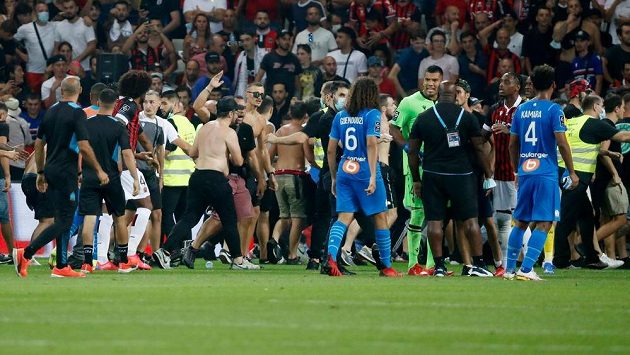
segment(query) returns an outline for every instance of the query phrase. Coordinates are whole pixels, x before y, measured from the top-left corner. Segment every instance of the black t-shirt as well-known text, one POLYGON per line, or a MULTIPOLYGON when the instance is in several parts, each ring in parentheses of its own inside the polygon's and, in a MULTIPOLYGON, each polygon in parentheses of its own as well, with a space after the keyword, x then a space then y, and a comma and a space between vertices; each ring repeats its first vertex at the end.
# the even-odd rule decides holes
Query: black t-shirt
POLYGON ((285 56, 281 56, 274 50, 263 57, 260 67, 265 70, 267 78, 265 84, 265 89, 268 94, 271 94, 273 85, 277 83, 285 83, 289 97, 292 97, 295 91, 295 78, 303 71, 296 55, 289 53, 285 56))
MULTIPOLYGON (((307 124, 302 131, 311 138, 320 138, 325 155, 323 161, 322 168, 320 174, 326 173, 329 169, 327 156, 327 152, 329 140, 329 136, 331 131, 334 118, 337 113, 332 108, 328 108, 326 112, 320 110, 311 116, 307 124)), ((337 150, 337 163, 339 161, 343 151, 338 147, 337 150)))
POLYGON ((247 176, 246 162, 247 160, 247 154, 252 151, 256 148, 256 144, 255 139, 253 132, 253 128, 248 124, 243 122, 236 127, 235 128, 237 135, 238 140, 242 155, 245 159, 245 163, 240 167, 234 166, 230 161, 229 168, 230 173, 235 173, 240 175, 241 177, 246 178, 247 176))
POLYGON ((603 120, 593 118, 588 120, 587 120, 581 129, 579 135, 579 137, 583 142, 591 144, 598 144, 604 141, 609 140, 616 134, 619 132, 614 125, 609 124, 603 120))
POLYGON ((583 112, 573 104, 569 103, 565 107, 563 111, 566 119, 569 119, 583 115, 583 112))
MULTIPOLYGON (((469 158, 472 164, 474 172, 480 177, 484 172, 483 165, 479 161, 474 148, 472 142, 468 142, 468 150, 469 158)), ((483 127, 483 125, 487 123, 489 119, 483 114, 473 110, 472 114, 476 119, 479 127, 483 127)))
POLYGON ((467 146, 470 138, 481 135, 478 119, 470 113, 463 112, 459 125, 455 128, 456 122, 462 110, 460 106, 453 103, 438 102, 435 107, 445 124, 446 128, 441 125, 433 109, 427 110, 419 115, 412 128, 409 139, 418 139, 424 146, 423 170, 430 172, 444 174, 470 174, 473 170, 467 150, 471 149, 467 146), (457 132, 459 139, 459 147, 449 147, 447 139, 447 132, 457 132))
POLYGON ((78 141, 88 140, 88 133, 86 127, 86 114, 77 103, 62 101, 52 106, 46 113, 38 130, 37 138, 44 140, 47 144, 46 165, 45 167, 46 175, 52 174, 56 176, 66 176, 76 184, 76 180, 78 172, 78 156, 79 150, 78 141))
MULTIPOLYGON (((0 136, 3 136, 7 138, 7 142, 8 142, 9 136, 9 127, 7 123, 5 122, 0 122, 0 136)), ((7 173, 9 172, 4 172, 7 173)))
MULTIPOLYGON (((597 197, 603 197, 603 192, 604 194, 606 188, 612 179, 612 175, 604 165, 601 159, 598 159, 597 165, 596 169, 595 180, 592 185, 592 188, 594 195, 600 195, 597 197)), ((608 149, 611 152, 621 152, 621 143, 611 140, 610 145, 608 149)), ((615 159, 612 159, 613 166, 621 177, 622 171, 622 165, 620 161, 615 159)), ((612 127, 615 127, 615 123, 608 119, 600 120, 612 127)))
MULTIPOLYGON (((118 166, 119 152, 126 149, 130 149, 128 133, 126 127, 114 118, 109 116, 99 114, 86 121, 86 128, 90 138, 89 141, 94 153, 102 168, 111 179, 119 176, 118 166)), ((99 181, 95 170, 88 164, 84 164, 83 169, 83 184, 94 184, 98 185, 99 181)))
POLYGON ((607 68, 610 75, 613 79, 619 80, 623 80, 623 72, 624 66, 626 62, 630 62, 630 53, 623 50, 620 45, 617 45, 607 49, 605 57, 607 60, 607 68))
POLYGON ((532 29, 524 35, 522 46, 522 56, 529 58, 532 68, 536 66, 544 64, 555 63, 556 61, 555 57, 558 52, 549 45, 552 41, 553 28, 551 28, 545 33, 541 33, 535 25, 532 29))

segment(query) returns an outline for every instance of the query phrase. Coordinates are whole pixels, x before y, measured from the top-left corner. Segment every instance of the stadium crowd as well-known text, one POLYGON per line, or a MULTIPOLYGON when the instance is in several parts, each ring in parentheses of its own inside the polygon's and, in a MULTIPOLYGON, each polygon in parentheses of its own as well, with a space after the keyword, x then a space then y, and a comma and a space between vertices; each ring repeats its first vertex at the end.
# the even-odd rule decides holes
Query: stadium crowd
MULTIPOLYGON (((555 69, 552 100, 563 108, 575 167, 580 182, 577 188, 563 190, 558 224, 551 229, 540 261, 546 274, 557 268, 630 268, 625 234, 630 233, 627 188, 630 184, 630 139, 623 133, 630 130, 630 3, 624 0, 280 0, 108 0, 0 0, 0 140, 4 190, 0 194, 0 225, 10 254, 0 256, 0 263, 13 263, 13 242, 7 191, 19 181, 38 222, 33 241, 44 231, 57 241, 57 276, 77 276, 67 266, 89 273, 94 269, 124 271, 194 265, 195 258, 217 259, 238 269, 257 269, 266 263, 307 264, 306 269, 331 273, 326 250, 337 214, 329 162, 339 162, 339 153, 328 147, 335 115, 349 107, 353 86, 365 77, 377 84, 380 113, 378 158, 387 194, 387 224, 391 232, 392 260, 408 263, 408 275, 427 276, 450 262, 463 264, 463 276, 503 276, 518 184, 510 154, 510 131, 515 110, 542 90, 531 83, 535 68, 547 64, 555 69), (78 145, 83 161, 76 173, 82 187, 71 208, 58 206, 50 192, 73 186, 54 187, 53 174, 41 169, 32 152, 51 144, 52 124, 44 125, 46 114, 70 111, 78 105, 83 109, 93 153, 78 145), (432 109, 445 89, 442 81, 453 83, 454 103, 464 110, 447 111, 450 117, 465 114, 475 118, 467 134, 447 142, 461 147, 463 154, 419 153, 438 177, 423 182, 422 200, 415 189, 412 167, 419 163, 409 153, 410 140, 445 136, 440 115, 420 133, 413 130, 417 116, 432 109), (212 150, 215 140, 240 147, 240 161, 232 154, 227 173, 236 215, 222 209, 223 192, 206 185, 216 177, 195 175, 195 165, 208 163, 198 156, 212 150), (125 203, 98 198, 119 194, 95 187, 104 182, 120 181, 125 191, 125 203), (475 177, 474 190, 443 182, 451 175, 468 174, 475 177), (116 140, 123 154, 114 173, 107 147, 116 140), (444 215, 440 234, 426 227, 425 215, 444 215), (113 116, 128 126, 126 133, 103 120, 99 116, 113 116), (62 250, 74 234, 79 236, 67 261, 62 250), (44 194, 37 191, 43 173, 52 190, 44 194), (222 120, 229 120, 237 135, 221 130, 222 120), (194 239, 190 230, 202 217, 203 223, 194 239), (474 219, 469 215, 461 205, 474 205, 474 219), (435 202, 451 207, 436 212, 435 202), (85 204, 83 194, 98 201, 85 204), (432 196, 424 191, 435 185, 432 196)), ((352 274, 348 267, 369 262, 383 270, 373 219, 358 213, 344 234, 337 255, 332 256, 342 274, 352 274)), ((30 259, 43 244, 37 243, 23 251, 30 259)), ((341 169, 350 171, 357 167, 344 163, 341 169)), ((567 168, 560 160, 560 176, 567 168)))

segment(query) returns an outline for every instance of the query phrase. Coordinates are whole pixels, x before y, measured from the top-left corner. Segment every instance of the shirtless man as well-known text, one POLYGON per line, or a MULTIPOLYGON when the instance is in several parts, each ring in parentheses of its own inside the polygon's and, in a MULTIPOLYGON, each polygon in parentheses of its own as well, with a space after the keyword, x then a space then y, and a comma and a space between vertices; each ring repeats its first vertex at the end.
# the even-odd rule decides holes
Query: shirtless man
POLYGON ((243 270, 254 269, 258 267, 241 256, 235 206, 232 197, 232 190, 226 177, 229 173, 228 161, 237 166, 243 165, 243 159, 238 143, 237 133, 229 126, 237 119, 237 111, 245 108, 236 103, 232 97, 221 98, 217 104, 217 120, 205 124, 199 131, 195 139, 190 156, 196 158, 196 170, 191 176, 189 182, 189 189, 194 192, 188 196, 186 211, 180 221, 175 225, 163 247, 154 253, 155 257, 163 268, 170 268, 170 255, 168 251, 178 247, 210 205, 215 210, 221 219, 228 246, 232 254, 232 269, 243 270))
MULTIPOLYGON (((275 172, 278 184, 275 192, 279 209, 279 219, 273 230, 272 239, 268 245, 271 250, 267 250, 268 258, 270 251, 277 250, 276 246, 281 236, 290 225, 289 242, 289 252, 287 264, 296 265, 301 263, 297 253, 299 238, 305 223, 306 215, 306 202, 303 187, 304 183, 303 179, 308 176, 305 171, 305 159, 303 145, 282 145, 272 144, 269 153, 270 157, 278 156, 275 172)), ((306 107, 303 102, 296 102, 290 108, 290 122, 279 129, 276 134, 278 137, 287 136, 302 131, 302 125, 307 116, 306 107)), ((281 259, 279 255, 274 255, 275 260, 281 259)), ((265 244, 262 240, 260 244, 265 244)))

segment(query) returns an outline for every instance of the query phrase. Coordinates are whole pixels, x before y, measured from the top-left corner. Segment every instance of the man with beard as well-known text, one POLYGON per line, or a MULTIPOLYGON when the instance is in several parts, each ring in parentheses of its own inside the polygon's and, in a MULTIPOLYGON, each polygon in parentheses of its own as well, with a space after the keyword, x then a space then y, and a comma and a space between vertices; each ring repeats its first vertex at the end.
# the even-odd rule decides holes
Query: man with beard
POLYGON ((270 28, 270 20, 268 12, 264 10, 259 10, 256 14, 254 22, 256 29, 257 42, 258 47, 263 48, 269 52, 276 48, 276 40, 279 34, 274 30, 270 28))
POLYGON ((135 31, 124 43, 122 47, 121 52, 129 57, 129 61, 131 69, 145 71, 153 71, 160 63, 166 59, 162 45, 151 45, 149 42, 150 35, 153 30, 150 24, 146 22, 138 26, 135 31))
POLYGON ((324 83, 336 81, 343 81, 350 84, 346 79, 338 75, 337 74, 337 63, 335 59, 331 56, 326 56, 322 61, 323 71, 317 77, 315 83, 314 91, 317 93, 321 92, 324 83))
POLYGON ((89 59, 96 49, 96 36, 93 28, 86 25, 82 17, 78 17, 79 7, 76 0, 64 0, 63 5, 64 11, 63 16, 66 19, 56 24, 55 44, 54 48, 58 48, 59 43, 66 41, 72 45, 73 53, 72 52, 73 61, 80 61, 82 67, 86 72, 90 71, 89 59))
MULTIPOLYGON (((211 51, 206 53, 205 58, 206 63, 207 67, 207 75, 198 79, 195 83, 192 89, 192 101, 196 100, 197 96, 205 89, 210 82, 212 78, 218 74, 219 72, 223 73, 223 66, 221 62, 221 57, 219 53, 211 51)), ((221 78, 222 85, 219 87, 224 91, 224 95, 230 93, 232 85, 232 81, 225 74, 221 78)))
POLYGON ((266 73, 265 88, 265 92, 271 93, 274 84, 279 83, 285 83, 289 97, 289 101, 297 91, 299 84, 298 76, 302 70, 300 63, 296 55, 290 52, 291 44, 291 33, 286 30, 282 30, 278 36, 277 41, 277 48, 273 51, 265 55, 261 63, 260 68, 256 76, 256 81, 260 82, 266 73))
POLYGON ((111 14, 112 16, 106 28, 108 33, 107 38, 107 51, 111 51, 114 46, 122 47, 125 42, 133 33, 133 28, 130 22, 128 21, 130 6, 126 0, 118 0, 115 4, 111 14))
POLYGON ((552 26, 552 13, 550 9, 545 7, 539 7, 536 13, 536 25, 523 37, 522 55, 524 58, 524 73, 531 75, 533 68, 546 63, 555 63, 555 55, 557 51, 550 46, 553 31, 552 26))
POLYGON ((308 27, 296 35, 293 47, 293 53, 297 55, 298 44, 305 44, 311 47, 312 53, 312 66, 319 67, 323 58, 326 57, 327 53, 338 48, 333 34, 328 30, 321 27, 321 21, 322 15, 320 7, 314 4, 308 5, 306 19, 308 23, 308 27))

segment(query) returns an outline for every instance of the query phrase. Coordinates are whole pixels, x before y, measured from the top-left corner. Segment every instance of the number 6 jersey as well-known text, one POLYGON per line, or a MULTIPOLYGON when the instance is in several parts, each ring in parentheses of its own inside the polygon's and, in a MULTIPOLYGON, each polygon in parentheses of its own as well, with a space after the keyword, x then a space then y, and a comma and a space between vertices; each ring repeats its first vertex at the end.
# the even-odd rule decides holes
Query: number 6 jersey
POLYGON ((557 145, 555 134, 567 131, 564 121, 565 117, 561 106, 548 100, 533 99, 520 105, 514 114, 512 121, 511 134, 518 137, 520 145, 518 175, 521 176, 536 175, 556 178, 558 173, 557 145))
MULTIPOLYGON (((343 152, 338 170, 338 174, 352 179, 361 180, 370 180, 370 172, 368 159, 367 138, 369 136, 380 137, 380 130, 381 112, 375 109, 363 109, 356 116, 352 116, 345 110, 338 112, 334 119, 329 138, 337 140, 341 143, 343 152)), ((380 170, 377 164, 376 169, 376 177, 381 178, 380 170)))

